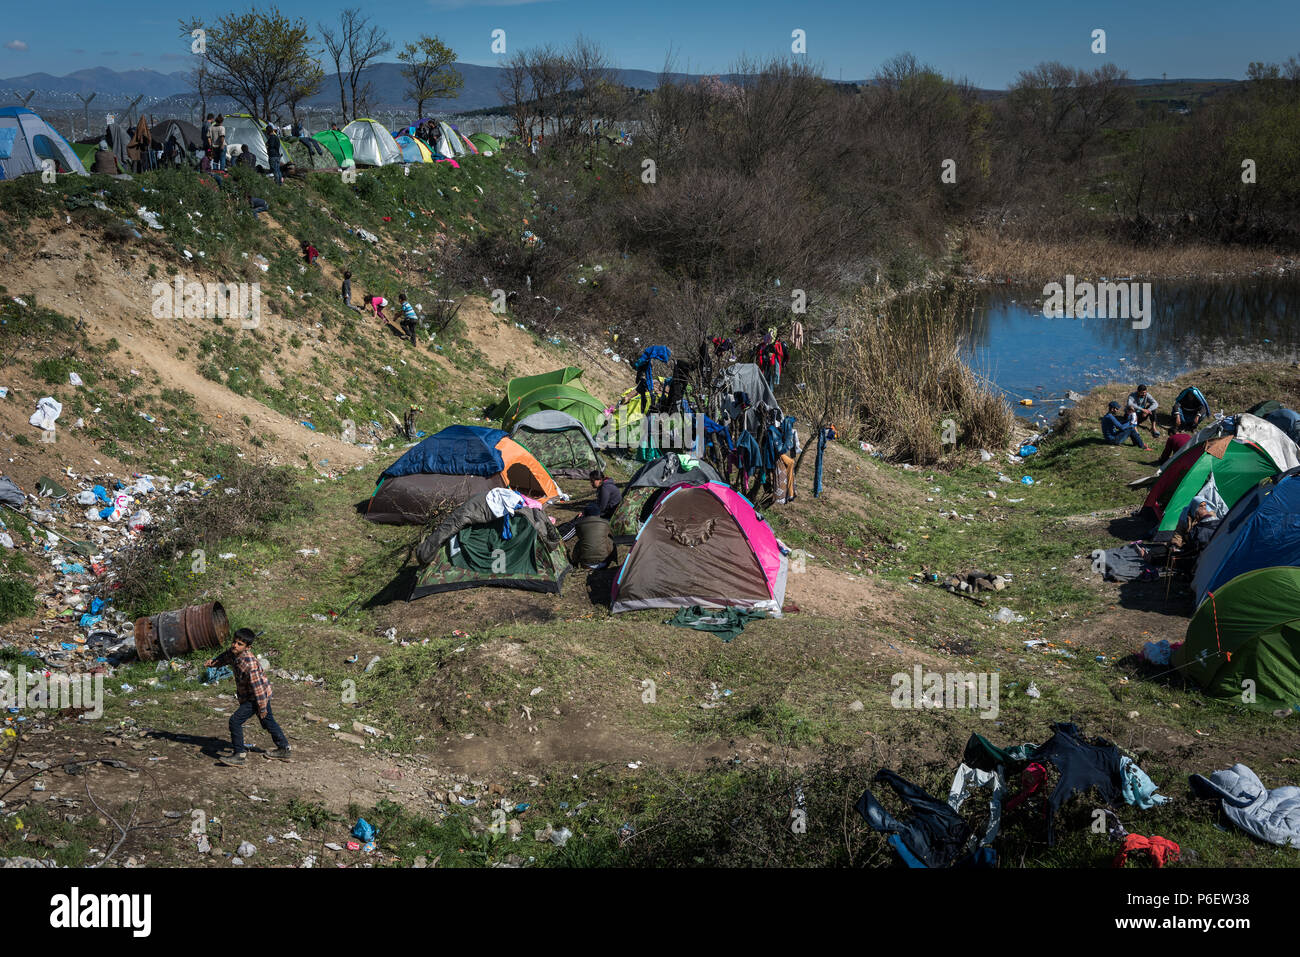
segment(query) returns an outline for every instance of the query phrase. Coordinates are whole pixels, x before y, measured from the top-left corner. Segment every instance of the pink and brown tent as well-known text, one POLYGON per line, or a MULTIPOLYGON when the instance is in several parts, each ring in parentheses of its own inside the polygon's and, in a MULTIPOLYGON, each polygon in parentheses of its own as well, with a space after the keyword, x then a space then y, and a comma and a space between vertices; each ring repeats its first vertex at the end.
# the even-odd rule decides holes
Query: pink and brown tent
POLYGON ((781 615, 789 564, 770 526, 759 516, 746 498, 725 485, 711 482, 697 485, 681 483, 664 494, 641 529, 612 589, 612 613, 650 608, 699 606, 765 609, 773 617, 781 615))

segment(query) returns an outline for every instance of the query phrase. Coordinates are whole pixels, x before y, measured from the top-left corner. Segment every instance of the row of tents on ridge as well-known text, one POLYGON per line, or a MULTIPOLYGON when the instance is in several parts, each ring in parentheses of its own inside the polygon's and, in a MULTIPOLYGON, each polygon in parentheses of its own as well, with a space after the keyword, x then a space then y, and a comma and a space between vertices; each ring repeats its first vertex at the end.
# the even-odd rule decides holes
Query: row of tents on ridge
MULTIPOLYGON (((352 121, 341 130, 329 130, 299 138, 283 137, 281 142, 288 161, 305 169, 331 170, 356 165, 376 167, 395 164, 447 162, 456 165, 459 157, 483 153, 489 155, 501 149, 501 141, 484 132, 467 136, 445 121, 424 119, 406 128, 390 131, 373 119, 365 118, 352 121), (438 136, 431 142, 416 136, 418 130, 438 130, 438 136)), ((54 173, 86 174, 96 163, 100 138, 91 138, 72 145, 36 112, 19 106, 0 109, 0 180, 43 171, 47 159, 54 173)), ((197 163, 196 155, 202 150, 201 133, 197 126, 182 119, 165 119, 150 126, 142 118, 133 130, 118 123, 105 130, 114 172, 121 173, 144 167, 151 151, 165 152, 172 143, 185 163, 197 163)), ((224 117, 228 153, 246 148, 260 169, 270 170, 264 123, 244 113, 224 117)))
POLYGON ((1192 585, 1196 608, 1183 643, 1174 647, 1170 663, 1199 684, 1210 696, 1270 709, 1300 710, 1300 444, 1300 414, 1273 400, 1213 423, 1196 434, 1156 472, 1129 485, 1148 489, 1142 512, 1157 523, 1151 540, 1159 544, 1188 529, 1190 518, 1205 504, 1218 521, 1196 557, 1192 585))

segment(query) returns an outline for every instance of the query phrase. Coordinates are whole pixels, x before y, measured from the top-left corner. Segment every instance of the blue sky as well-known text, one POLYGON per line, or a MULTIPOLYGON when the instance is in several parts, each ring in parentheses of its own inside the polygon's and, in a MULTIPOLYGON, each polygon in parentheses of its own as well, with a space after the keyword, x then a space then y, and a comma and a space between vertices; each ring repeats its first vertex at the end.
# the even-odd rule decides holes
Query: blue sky
MULTIPOLYGON (((678 68, 692 72, 724 72, 738 55, 789 54, 792 29, 806 31, 808 57, 831 78, 859 79, 871 76, 882 61, 905 50, 953 77, 964 77, 983 87, 1004 88, 1020 70, 1053 58, 1078 66, 1092 66, 1109 59, 1135 76, 1242 77, 1249 60, 1281 61, 1300 52, 1300 4, 1294 0, 1130 0, 1091 0, 1086 4, 1056 0, 907 0, 891 3, 743 0, 704 3, 685 0, 424 0, 352 0, 399 41, 425 33, 438 34, 466 62, 490 65, 499 61, 490 49, 492 29, 504 29, 510 50, 545 43, 565 44, 580 32, 600 43, 620 67, 659 70, 670 47, 676 51, 678 68), (1107 30, 1107 53, 1103 57, 1089 52, 1094 28, 1107 30)), ((0 77, 45 72, 62 75, 80 67, 146 68, 169 72, 184 69, 189 47, 177 35, 176 20, 183 16, 216 17, 248 5, 182 0, 165 16, 154 0, 61 0, 57 3, 11 3, 0 21, 0 77)), ((310 24, 333 19, 347 3, 334 0, 283 0, 279 9, 310 24)))

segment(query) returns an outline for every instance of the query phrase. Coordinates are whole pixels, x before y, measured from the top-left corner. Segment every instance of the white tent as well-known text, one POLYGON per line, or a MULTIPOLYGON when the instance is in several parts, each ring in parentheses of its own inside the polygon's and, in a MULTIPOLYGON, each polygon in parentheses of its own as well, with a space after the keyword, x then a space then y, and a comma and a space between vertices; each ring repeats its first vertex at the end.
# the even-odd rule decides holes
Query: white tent
POLYGON ((440 121, 439 126, 441 133, 437 146, 439 152, 448 157, 461 156, 468 152, 458 135, 446 122, 440 121))
POLYGON ((377 166, 403 163, 402 151, 391 134, 381 124, 371 119, 361 118, 350 123, 341 131, 352 141, 354 161, 358 164, 377 166))
POLYGON ((232 165, 240 152, 238 147, 245 146, 252 155, 255 164, 265 170, 270 169, 265 136, 263 132, 265 124, 246 114, 227 115, 222 120, 226 131, 227 158, 232 165))

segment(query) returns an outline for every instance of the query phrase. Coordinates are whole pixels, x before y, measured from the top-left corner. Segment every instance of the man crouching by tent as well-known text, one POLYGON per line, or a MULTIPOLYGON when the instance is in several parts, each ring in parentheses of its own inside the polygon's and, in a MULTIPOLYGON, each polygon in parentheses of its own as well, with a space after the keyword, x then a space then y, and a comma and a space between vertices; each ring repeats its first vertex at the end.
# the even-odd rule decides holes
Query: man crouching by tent
POLYGON ((269 756, 285 760, 290 759, 291 749, 287 738, 273 716, 271 709, 272 688, 257 658, 250 649, 256 635, 249 629, 243 627, 234 634, 231 648, 217 657, 206 662, 207 667, 229 666, 235 675, 239 706, 229 720, 233 754, 220 760, 222 764, 235 767, 245 766, 246 750, 243 735, 243 724, 256 713, 263 728, 269 732, 277 748, 269 756))

